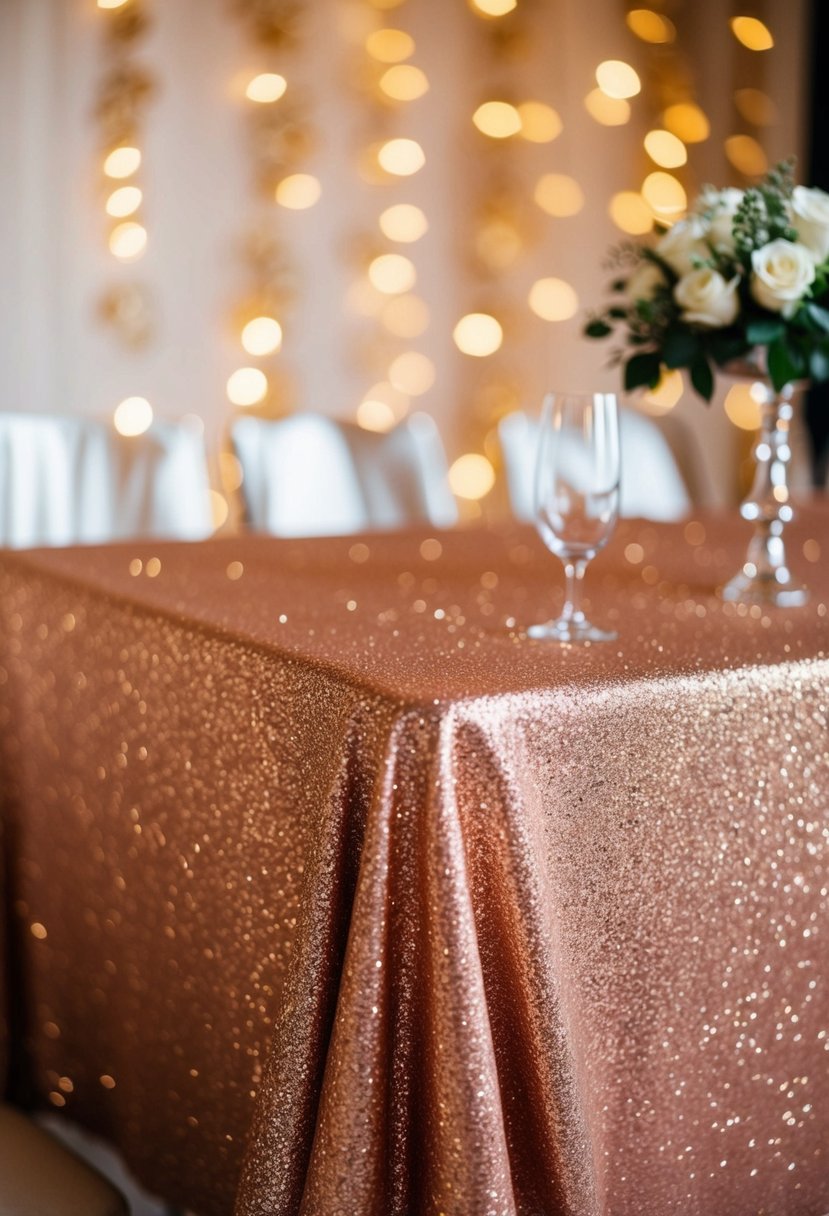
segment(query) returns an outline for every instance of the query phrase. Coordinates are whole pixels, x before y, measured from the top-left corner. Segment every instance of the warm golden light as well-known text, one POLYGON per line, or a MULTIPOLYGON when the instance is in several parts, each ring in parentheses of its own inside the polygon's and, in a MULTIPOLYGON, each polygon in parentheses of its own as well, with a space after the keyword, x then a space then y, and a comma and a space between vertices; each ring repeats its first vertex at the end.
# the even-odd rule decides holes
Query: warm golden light
POLYGON ((550 173, 542 176, 537 183, 534 192, 534 199, 538 206, 551 215, 557 217, 568 217, 576 214, 583 208, 585 200, 583 192, 577 181, 569 175, 550 173))
POLYGON ((578 295, 570 284, 560 278, 548 277, 536 281, 531 288, 528 300, 531 310, 542 319, 555 322, 567 320, 575 315, 579 307, 578 295))
POLYGON ((302 210, 312 207, 319 199, 321 195, 321 184, 315 176, 309 174, 299 173, 287 176, 278 183, 275 192, 276 202, 287 209, 296 210, 302 210))
POLYGON ((609 97, 600 89, 596 88, 586 95, 584 103, 586 108, 595 121, 607 126, 617 126, 626 124, 630 118, 631 111, 629 103, 622 99, 613 99, 609 97))
POLYGON ((649 9, 634 9, 627 13, 626 22, 633 33, 643 41, 654 44, 662 44, 672 42, 676 36, 676 30, 673 24, 666 16, 649 9))
POLYGON ((127 221, 116 226, 111 233, 109 239, 109 247, 114 256, 123 261, 131 261, 137 259, 144 253, 147 242, 147 231, 139 222, 127 221))
POLYGON ((416 241, 422 237, 428 229, 428 221, 424 212, 418 207, 412 204, 400 203, 392 206, 383 211, 379 218, 379 225, 382 232, 388 239, 403 243, 408 243, 416 241))
POLYGON ((139 149, 128 144, 114 149, 107 156, 104 162, 103 169, 106 176, 117 179, 127 178, 137 171, 141 162, 141 153, 139 149))
POLYGON ((435 381, 436 371, 434 364, 427 356, 415 351, 408 351, 398 356, 390 366, 388 377, 392 386, 402 392, 415 397, 428 391, 435 381))
POLYGON ((282 75, 275 73, 261 73, 253 78, 246 87, 246 95, 248 99, 261 104, 268 104, 277 101, 285 94, 287 87, 287 81, 282 75))
POLYGON ((470 452, 458 457, 450 467, 448 476, 451 489, 456 496, 472 500, 478 500, 484 497, 492 488, 495 482, 495 471, 487 457, 479 453, 470 452))
POLYGON ((219 467, 221 482, 225 490, 229 493, 233 493, 240 488, 244 480, 244 473, 240 460, 233 452, 224 451, 219 454, 219 467))
POLYGON ((670 174, 661 171, 657 171, 648 175, 645 179, 642 186, 642 195, 648 205, 662 218, 671 217, 686 210, 687 204, 686 192, 680 182, 670 174))
POLYGON ((705 112, 694 102, 682 102, 671 105, 664 111, 663 118, 664 126, 686 144, 691 143, 701 142, 707 139, 710 133, 710 124, 705 112))
POLYGON ((361 428, 369 431, 382 433, 387 432, 393 428, 396 422, 395 414, 389 405, 382 401, 369 397, 360 403, 356 412, 356 421, 361 428))
POLYGON ((113 423, 117 432, 123 436, 132 437, 142 434, 148 430, 153 420, 153 411, 149 401, 139 396, 125 398, 116 408, 113 415, 113 423))
POLYGON ((503 139, 515 135, 521 130, 522 124, 521 116, 515 106, 503 101, 493 100, 484 103, 477 108, 472 116, 472 120, 477 129, 483 134, 493 139, 503 139))
POLYGON ((464 316, 458 321, 453 331, 453 339, 460 352, 475 357, 485 357, 494 353, 501 347, 503 339, 502 326, 495 317, 485 313, 472 313, 464 316))
POLYGON ((113 10, 124 6, 129 0, 97 0, 97 7, 103 10, 113 10))
POLYGON ((227 519, 230 513, 230 508, 227 504, 227 500, 224 494, 220 494, 220 490, 210 490, 210 511, 213 517, 213 527, 217 530, 227 523, 227 519))
POLYGON ((641 399, 643 407, 647 412, 653 415, 659 415, 667 413, 674 408, 681 398, 684 390, 684 385, 682 375, 679 371, 663 369, 662 376, 656 388, 645 392, 641 399))
POLYGON ((420 170, 425 163, 425 156, 422 147, 417 141, 407 138, 394 138, 382 144, 377 153, 378 162, 385 171, 396 176, 411 176, 420 170))
POLYGON ((640 194, 632 191, 623 191, 615 194, 612 198, 609 205, 609 215, 618 228, 631 235, 643 235, 650 232, 653 227, 653 214, 650 208, 640 194))
POLYGON ((638 94, 641 89, 641 81, 635 69, 629 64, 620 60, 608 60, 600 63, 596 69, 595 75, 597 83, 602 92, 612 99, 627 99, 638 94))
POLYGON ((400 254, 383 254, 373 259, 368 268, 368 276, 371 283, 377 290, 385 294, 397 294, 408 291, 413 287, 416 281, 416 270, 412 260, 400 254))
POLYGON ((210 489, 210 501, 212 517, 214 529, 219 530, 226 522, 229 515, 229 506, 227 500, 223 494, 216 490, 210 489))
POLYGON ((227 394, 230 401, 235 405, 243 407, 255 405, 264 399, 268 390, 268 381, 266 376, 260 369, 251 367, 244 367, 236 370, 229 378, 227 382, 227 394))
POLYGON ((396 64, 408 58, 414 53, 415 47, 414 39, 407 32, 398 29, 384 28, 372 32, 366 40, 366 50, 370 56, 383 63, 396 64))
POLYGON ((726 156, 732 166, 747 177, 761 176, 768 171, 768 159, 765 152, 759 142, 749 135, 740 134, 728 137, 725 141, 724 147, 726 156))
POLYGON ((474 244, 477 255, 489 269, 504 270, 518 259, 524 247, 522 235, 509 219, 495 216, 484 223, 475 233, 474 244))
POLYGON ((771 98, 765 93, 758 89, 752 88, 744 88, 736 90, 734 98, 737 109, 746 120, 757 126, 767 126, 772 125, 777 121, 778 115, 777 107, 771 98))
POLYGON ((656 129, 648 132, 644 139, 644 145, 647 153, 654 162, 664 168, 676 168, 685 164, 688 158, 686 147, 678 137, 667 130, 656 129))
POLYGON ((412 65, 400 65, 390 68, 380 77, 379 88, 390 98, 397 101, 406 102, 416 100, 425 94, 429 88, 429 82, 425 73, 419 68, 412 65))
POLYGON ((547 104, 535 101, 527 101, 518 105, 517 109, 521 124, 520 133, 523 138, 530 142, 545 143, 555 140, 563 129, 562 121, 557 111, 547 104))
POLYGON ((515 10, 517 6, 517 0, 470 0, 470 7, 476 12, 487 17, 501 17, 515 10))
POLYGON ((141 189, 135 186, 125 186, 117 189, 108 197, 105 207, 107 214, 116 218, 122 218, 133 214, 139 207, 143 197, 141 189))
POLYGON ((364 400, 380 401, 390 409, 396 421, 402 419, 408 411, 411 403, 409 395, 397 388, 387 381, 382 381, 375 384, 365 395, 364 400))
POLYGON ((765 398, 765 389, 761 382, 750 385, 742 383, 733 385, 729 390, 724 401, 725 412, 734 425, 744 430, 753 431, 759 427, 761 419, 761 408, 765 398))
POLYGON ((410 399, 408 395, 395 388, 389 382, 380 382, 372 387, 366 394, 357 411, 357 422, 365 429, 376 431, 387 431, 405 416, 410 406, 410 399))
POLYGON ((749 50, 758 51, 765 51, 771 49, 774 45, 774 39, 767 26, 758 18, 747 16, 738 16, 731 19, 730 24, 732 31, 739 42, 749 50))
POLYGON ((423 300, 416 296, 405 294, 391 299, 383 306, 380 316, 382 324, 391 333, 399 337, 411 339, 419 336, 428 328, 430 321, 429 309, 423 300))
POLYGON ((278 321, 271 317, 265 316, 259 316, 248 322, 242 330, 241 339, 242 345, 249 354, 256 356, 264 356, 275 352, 282 346, 282 329, 278 321))

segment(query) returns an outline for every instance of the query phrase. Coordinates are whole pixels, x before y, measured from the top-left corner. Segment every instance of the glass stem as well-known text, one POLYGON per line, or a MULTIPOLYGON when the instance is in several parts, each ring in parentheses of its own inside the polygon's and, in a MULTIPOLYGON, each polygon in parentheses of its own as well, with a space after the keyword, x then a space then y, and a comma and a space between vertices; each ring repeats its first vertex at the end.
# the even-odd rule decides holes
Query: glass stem
POLYGON ((562 620, 573 623, 581 623, 586 620, 581 605, 583 581, 588 562, 585 558, 565 561, 564 566, 566 581, 564 606, 562 612, 562 620))

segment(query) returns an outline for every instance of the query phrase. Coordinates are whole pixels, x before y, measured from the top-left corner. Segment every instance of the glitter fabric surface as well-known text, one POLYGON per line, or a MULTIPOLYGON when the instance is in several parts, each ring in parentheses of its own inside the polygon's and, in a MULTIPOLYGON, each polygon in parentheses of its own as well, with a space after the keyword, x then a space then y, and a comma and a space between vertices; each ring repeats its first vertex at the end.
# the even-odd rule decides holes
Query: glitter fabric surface
POLYGON ((254 539, 7 554, 0 561, 0 723, 8 894, 11 1075, 18 1095, 60 1110, 114 1141, 149 1188, 205 1216, 751 1216, 821 1216, 829 1210, 829 624, 829 511, 806 508, 792 529, 792 564, 812 585, 810 606, 785 613, 720 604, 713 591, 737 567, 746 536, 740 525, 709 516, 675 527, 626 522, 588 573, 589 610, 597 623, 616 626, 618 643, 580 648, 528 641, 522 629, 560 607, 561 569, 528 530, 420 534, 297 542, 254 539))

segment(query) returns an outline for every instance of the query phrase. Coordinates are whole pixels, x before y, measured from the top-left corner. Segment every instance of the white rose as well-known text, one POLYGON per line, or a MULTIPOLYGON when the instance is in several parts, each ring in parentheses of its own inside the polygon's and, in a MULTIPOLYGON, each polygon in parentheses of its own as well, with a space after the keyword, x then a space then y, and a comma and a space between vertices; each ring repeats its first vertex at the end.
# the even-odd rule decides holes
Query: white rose
POLYGON ((808 248, 818 262, 825 260, 829 254, 829 194, 819 189, 796 186, 793 191, 791 208, 793 225, 798 235, 800 242, 808 248))
POLYGON ((626 293, 631 301, 650 300, 654 295, 657 289, 665 284, 665 276, 659 267, 653 262, 648 259, 643 259, 634 270, 627 282, 626 293))
POLYGON ((674 288, 674 298, 683 310, 682 319, 689 323, 716 328, 728 326, 736 319, 739 311, 739 298, 737 292, 739 276, 727 282, 719 272, 708 267, 704 267, 690 272, 681 278, 674 288))
POLYGON ((781 238, 773 241, 752 253, 753 274, 751 281, 751 295, 762 307, 787 317, 792 315, 804 294, 815 278, 815 263, 812 255, 806 245, 791 242, 781 238))
POLYGON ((711 244, 718 252, 729 255, 734 253, 735 249, 733 230, 733 222, 734 216, 743 199, 743 191, 735 188, 729 188, 720 192, 709 200, 712 211, 708 237, 711 244))
POLYGON ((742 190, 732 187, 718 189, 707 186, 701 190, 695 210, 702 210, 710 212, 720 209, 724 209, 734 213, 742 200, 744 194, 742 190))
POLYGON ((700 216, 691 216, 677 222, 662 236, 656 246, 656 251, 679 276, 686 274, 694 268, 694 257, 707 258, 710 254, 704 240, 707 230, 700 216))

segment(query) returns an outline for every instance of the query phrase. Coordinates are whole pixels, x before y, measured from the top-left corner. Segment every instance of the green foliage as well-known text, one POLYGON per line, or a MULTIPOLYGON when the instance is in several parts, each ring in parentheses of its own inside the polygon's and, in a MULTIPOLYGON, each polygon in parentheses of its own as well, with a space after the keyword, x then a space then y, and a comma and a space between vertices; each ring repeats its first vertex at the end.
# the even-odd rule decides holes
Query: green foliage
POLYGON ((625 364, 624 381, 625 390, 629 391, 641 387, 655 388, 659 382, 661 374, 660 359, 658 353, 643 353, 632 356, 625 364))
POLYGON ((589 318, 584 334, 599 339, 620 331, 625 344, 614 349, 611 361, 622 365, 625 390, 657 386, 664 368, 686 370, 696 392, 707 401, 714 393, 716 368, 725 368, 731 361, 764 358, 769 376, 776 390, 792 380, 809 377, 817 381, 829 380, 829 258, 816 266, 814 283, 793 307, 773 312, 761 306, 752 296, 752 253, 775 240, 798 240, 792 221, 791 200, 794 187, 794 161, 777 164, 760 183, 745 190, 731 218, 731 244, 722 240, 722 218, 731 214, 723 208, 731 204, 725 193, 706 186, 690 216, 702 235, 693 229, 687 256, 693 269, 707 268, 721 275, 726 285, 736 280, 739 308, 735 321, 721 325, 688 321, 673 293, 680 276, 658 249, 628 241, 613 248, 608 263, 614 272, 612 304, 589 318), (629 294, 632 275, 647 265, 654 271, 637 279, 641 293, 636 299, 629 294))

